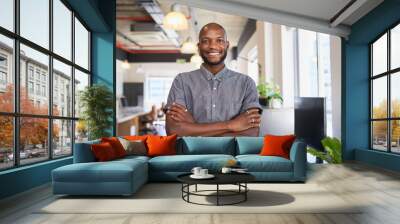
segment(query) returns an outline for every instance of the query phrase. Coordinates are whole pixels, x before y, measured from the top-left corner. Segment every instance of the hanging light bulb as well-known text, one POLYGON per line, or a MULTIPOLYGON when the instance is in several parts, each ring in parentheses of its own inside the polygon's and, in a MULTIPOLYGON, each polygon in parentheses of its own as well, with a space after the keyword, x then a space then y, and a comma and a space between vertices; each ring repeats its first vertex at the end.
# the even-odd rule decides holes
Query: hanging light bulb
POLYGON ((129 69, 130 67, 130 66, 129 62, 125 59, 123 63, 122 64, 122 68, 125 69, 129 69))
POLYGON ((177 10, 178 5, 174 4, 173 3, 171 12, 170 12, 164 17, 163 22, 164 27, 168 29, 179 30, 184 30, 188 29, 188 22, 185 15, 177 10))
POLYGON ((183 54, 196 54, 197 52, 197 45, 193 42, 192 41, 190 37, 182 44, 180 51, 183 54))

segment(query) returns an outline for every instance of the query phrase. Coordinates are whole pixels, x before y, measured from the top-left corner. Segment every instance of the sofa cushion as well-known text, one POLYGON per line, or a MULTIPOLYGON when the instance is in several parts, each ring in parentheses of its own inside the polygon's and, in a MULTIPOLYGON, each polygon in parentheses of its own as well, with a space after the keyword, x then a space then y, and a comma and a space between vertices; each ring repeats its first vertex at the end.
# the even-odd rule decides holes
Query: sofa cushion
POLYGON ((293 170, 293 163, 289 160, 282 157, 274 156, 270 156, 250 155, 239 155, 235 157, 238 161, 241 168, 247 168, 249 172, 292 172, 293 170))
POLYGON ((96 159, 96 161, 100 161, 101 162, 113 160, 118 158, 111 144, 107 142, 103 142, 98 144, 93 144, 91 145, 91 149, 96 159))
POLYGON ((128 182, 132 181, 133 173, 138 172, 142 172, 147 171, 147 162, 137 159, 133 159, 127 160, 121 159, 123 160, 117 160, 105 162, 80 163, 72 164, 57 168, 52 172, 53 176, 53 181, 64 182, 128 182))
POLYGON ((296 136, 294 135, 288 135, 278 136, 270 135, 266 135, 264 138, 264 143, 260 155, 265 156, 278 156, 283 157, 289 159, 290 150, 292 145, 296 138, 296 136))
POLYGON ((191 172, 192 167, 202 167, 208 169, 212 172, 218 171, 226 164, 229 159, 236 159, 230 155, 223 155, 209 154, 207 155, 184 155, 164 156, 154 157, 149 160, 149 170, 153 172, 156 171, 171 172, 169 171, 180 172, 191 172))
POLYGON ((126 152, 126 155, 135 155, 146 156, 147 154, 147 149, 144 142, 140 140, 127 140, 123 138, 119 137, 118 139, 119 139, 126 152))
POLYGON ((171 155, 175 155, 176 153, 176 144, 177 136, 175 133, 174 135, 168 136, 148 136, 147 140, 146 141, 148 149, 148 156, 154 157, 155 156, 171 155))
POLYGON ((126 156, 126 152, 123 146, 120 142, 118 138, 116 137, 104 137, 100 140, 103 142, 109 142, 114 150, 115 154, 117 158, 121 158, 126 156))
POLYGON ((179 154, 191 155, 208 154, 219 154, 234 155, 235 151, 235 143, 233 137, 182 137, 182 145, 181 150, 182 150, 179 154))
POLYGON ((258 154, 260 153, 263 146, 264 137, 236 137, 236 155, 251 154, 258 154))

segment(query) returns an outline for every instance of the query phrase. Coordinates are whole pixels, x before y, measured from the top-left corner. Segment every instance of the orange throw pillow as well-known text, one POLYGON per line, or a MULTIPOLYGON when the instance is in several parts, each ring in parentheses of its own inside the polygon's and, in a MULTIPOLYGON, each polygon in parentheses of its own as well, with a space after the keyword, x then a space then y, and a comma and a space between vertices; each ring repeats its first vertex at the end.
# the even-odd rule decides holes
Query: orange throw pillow
POLYGON ((172 135, 170 136, 148 136, 146 142, 147 142, 148 150, 148 156, 155 157, 153 156, 170 155, 175 155, 176 153, 176 143, 177 135, 172 135))
POLYGON ((294 135, 277 136, 271 135, 266 135, 264 138, 264 143, 260 155, 265 156, 278 156, 283 157, 289 159, 290 149, 292 145, 295 140, 296 136, 294 135))
POLYGON ((102 142, 104 143, 94 144, 91 145, 91 149, 97 161, 103 162, 104 161, 109 161, 117 158, 117 157, 113 148, 111 144, 107 142, 102 142))
POLYGON ((118 138, 116 137, 103 137, 101 140, 101 142, 106 142, 110 143, 110 144, 114 150, 115 154, 116 154, 117 158, 125 157, 126 155, 126 151, 123 146, 120 142, 118 138))
POLYGON ((139 140, 145 142, 148 136, 149 135, 144 135, 142 136, 123 136, 124 139, 131 141, 135 141, 139 140))

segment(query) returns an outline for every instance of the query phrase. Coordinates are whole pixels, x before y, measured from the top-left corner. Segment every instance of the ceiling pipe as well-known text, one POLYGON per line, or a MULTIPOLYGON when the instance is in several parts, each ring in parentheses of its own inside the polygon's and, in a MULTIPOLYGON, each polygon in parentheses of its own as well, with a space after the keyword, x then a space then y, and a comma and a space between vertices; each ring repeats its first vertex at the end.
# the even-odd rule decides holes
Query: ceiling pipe
POLYGON ((118 20, 128 21, 143 22, 152 22, 154 21, 151 16, 118 16, 117 19, 118 20))
POLYGON ((330 20, 330 25, 331 27, 335 27, 337 26, 349 17, 356 11, 369 1, 367 0, 352 0, 330 20))
POLYGON ((180 45, 179 40, 178 42, 179 36, 176 31, 168 29, 166 29, 162 26, 162 22, 164 17, 164 14, 159 5, 155 1, 151 0, 138 0, 138 3, 146 10, 155 22, 156 23, 161 27, 164 33, 171 41, 175 46, 175 47, 179 47, 180 45))

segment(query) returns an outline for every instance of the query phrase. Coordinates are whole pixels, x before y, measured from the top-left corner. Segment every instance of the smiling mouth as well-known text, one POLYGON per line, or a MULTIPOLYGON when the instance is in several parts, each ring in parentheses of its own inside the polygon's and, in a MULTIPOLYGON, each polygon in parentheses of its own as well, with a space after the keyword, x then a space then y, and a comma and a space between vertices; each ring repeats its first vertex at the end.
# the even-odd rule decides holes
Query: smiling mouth
POLYGON ((217 52, 210 52, 206 54, 209 56, 218 56, 222 54, 218 52, 217 52))

